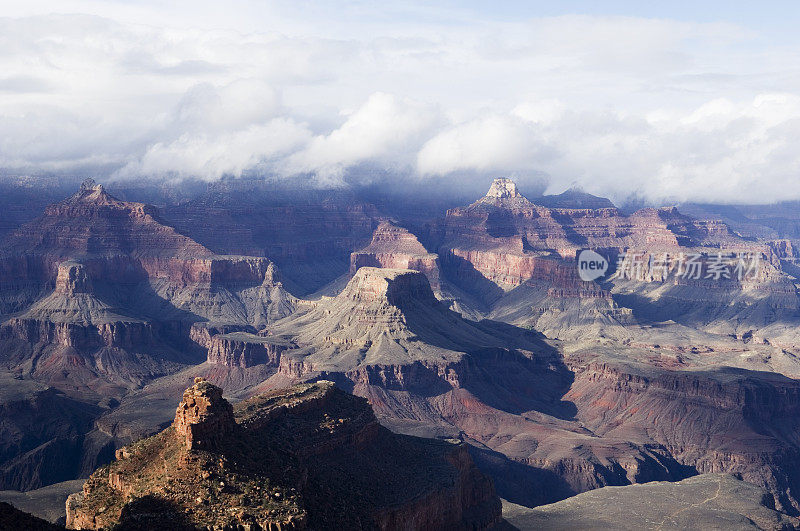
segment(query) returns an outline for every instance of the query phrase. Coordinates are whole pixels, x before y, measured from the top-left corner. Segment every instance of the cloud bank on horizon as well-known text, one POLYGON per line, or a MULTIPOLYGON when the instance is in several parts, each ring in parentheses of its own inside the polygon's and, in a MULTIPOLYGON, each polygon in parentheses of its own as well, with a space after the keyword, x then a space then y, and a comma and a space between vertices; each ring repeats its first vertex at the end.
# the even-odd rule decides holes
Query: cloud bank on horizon
POLYGON ((620 200, 633 195, 655 201, 767 202, 800 197, 800 62, 800 40, 786 39, 766 25, 731 20, 596 12, 590 8, 561 13, 508 10, 498 15, 457 4, 407 4, 402 8, 362 2, 263 2, 236 0, 222 14, 213 2, 176 2, 166 9, 148 1, 32 0, 24 6, 3 7, 0 22, 0 168, 7 172, 90 172, 110 178, 152 177, 217 179, 224 175, 306 176, 323 184, 337 184, 370 166, 383 176, 460 181, 509 174, 547 180, 552 193, 577 184, 586 191, 620 200))

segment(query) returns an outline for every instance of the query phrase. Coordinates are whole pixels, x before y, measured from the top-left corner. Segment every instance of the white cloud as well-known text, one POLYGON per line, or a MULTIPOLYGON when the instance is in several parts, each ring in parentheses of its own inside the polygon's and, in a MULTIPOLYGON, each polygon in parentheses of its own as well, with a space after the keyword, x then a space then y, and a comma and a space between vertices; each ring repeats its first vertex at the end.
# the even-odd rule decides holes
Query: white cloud
POLYGON ((384 93, 375 93, 338 128, 328 134, 314 137, 305 148, 289 157, 284 169, 290 173, 318 173, 322 181, 337 181, 348 167, 364 162, 380 162, 389 167, 402 168, 410 165, 409 154, 414 152, 431 133, 439 118, 435 109, 384 93))
POLYGON ((184 134, 167 143, 160 142, 150 146, 142 157, 127 165, 114 175, 123 178, 144 175, 162 177, 192 177, 213 180, 223 175, 241 175, 244 171, 263 165, 268 168, 278 158, 307 143, 310 139, 310 132, 302 125, 283 118, 276 118, 262 125, 254 125, 228 132, 184 134))
POLYGON ((513 116, 491 114, 491 115, 449 128, 431 139, 423 146, 418 155, 418 170, 423 174, 445 174, 463 170, 506 172, 523 171, 541 164, 546 158, 545 142, 537 137, 537 130, 513 116))
POLYGON ((0 168, 22 171, 54 171, 91 167, 123 177, 142 175, 194 176, 211 179, 255 169, 273 175, 311 174, 324 183, 335 183, 365 165, 397 173, 464 178, 509 173, 548 173, 553 192, 578 183, 589 191, 619 199, 633 192, 653 199, 768 200, 800 196, 800 156, 791 144, 800 129, 800 72, 794 68, 800 42, 774 44, 753 29, 724 23, 701 23, 660 19, 578 15, 501 20, 452 6, 419 3, 406 7, 359 3, 234 2, 224 14, 208 2, 180 2, 164 8, 143 0, 123 3, 97 0, 32 1, 6 11, 17 18, 0 18, 0 168), (96 14, 51 15, 55 11, 96 14))

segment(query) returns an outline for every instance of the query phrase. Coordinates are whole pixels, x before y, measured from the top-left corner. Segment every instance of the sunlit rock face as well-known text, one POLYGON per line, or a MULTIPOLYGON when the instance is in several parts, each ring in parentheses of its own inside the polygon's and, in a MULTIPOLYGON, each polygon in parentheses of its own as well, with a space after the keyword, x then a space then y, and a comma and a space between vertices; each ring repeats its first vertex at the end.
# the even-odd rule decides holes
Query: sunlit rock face
POLYGON ((486 197, 502 198, 511 198, 522 197, 522 195, 518 192, 516 183, 513 180, 505 178, 496 178, 492 183, 489 190, 486 195, 486 197))
POLYGON ((175 419, 172 425, 177 435, 184 440, 187 450, 200 449, 208 450, 217 447, 224 438, 230 435, 235 427, 232 407, 222 396, 222 390, 204 379, 197 377, 194 385, 184 392, 182 400, 177 409, 175 419))
POLYGON ((432 288, 435 292, 441 288, 440 279, 439 260, 436 254, 428 252, 415 236, 405 229, 388 222, 382 222, 375 230, 372 240, 368 246, 351 254, 350 274, 354 275, 360 267, 375 267, 395 269, 411 269, 424 273, 428 279, 432 288))

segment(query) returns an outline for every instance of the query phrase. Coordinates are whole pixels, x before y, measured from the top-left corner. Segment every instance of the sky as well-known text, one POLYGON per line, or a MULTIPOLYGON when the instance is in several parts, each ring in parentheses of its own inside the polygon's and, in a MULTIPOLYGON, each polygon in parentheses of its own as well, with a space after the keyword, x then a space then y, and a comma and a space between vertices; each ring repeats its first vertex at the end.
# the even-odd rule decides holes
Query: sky
POLYGON ((0 170, 6 174, 84 175, 107 180, 151 178, 216 180, 224 176, 262 175, 266 178, 302 177, 322 186, 387 179, 437 180, 457 186, 509 175, 522 182, 544 182, 550 194, 574 187, 619 201, 632 197, 656 203, 680 202, 761 203, 800 198, 800 95, 800 2, 637 1, 483 2, 475 0, 414 2, 249 0, 160 2, 147 0, 0 0, 0 170))

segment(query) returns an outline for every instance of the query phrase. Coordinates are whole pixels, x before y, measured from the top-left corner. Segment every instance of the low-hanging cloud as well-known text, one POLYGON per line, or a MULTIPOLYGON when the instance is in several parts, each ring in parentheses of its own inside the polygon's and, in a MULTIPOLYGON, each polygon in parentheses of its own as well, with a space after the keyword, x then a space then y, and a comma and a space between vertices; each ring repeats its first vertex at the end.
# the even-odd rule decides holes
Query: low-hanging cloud
POLYGON ((243 30, 200 17, 208 6, 200 1, 197 16, 211 27, 188 27, 175 17, 154 22, 145 11, 91 15, 41 15, 0 19, 0 169, 19 172, 60 171, 93 167, 106 178, 189 177, 211 180, 255 171, 271 177, 306 175, 325 185, 338 185, 363 167, 380 168, 380 179, 402 174, 420 179, 470 179, 509 174, 547 174, 553 193, 576 184, 593 193, 619 199, 634 195, 652 200, 767 201, 800 197, 800 152, 793 143, 800 133, 799 73, 783 68, 798 51, 791 46, 770 47, 751 29, 720 23, 696 23, 624 17, 568 16, 509 21, 486 21, 463 11, 438 24, 407 15, 385 25, 376 17, 353 21, 344 15, 325 30, 311 29, 291 17, 264 17, 265 27, 243 30))

